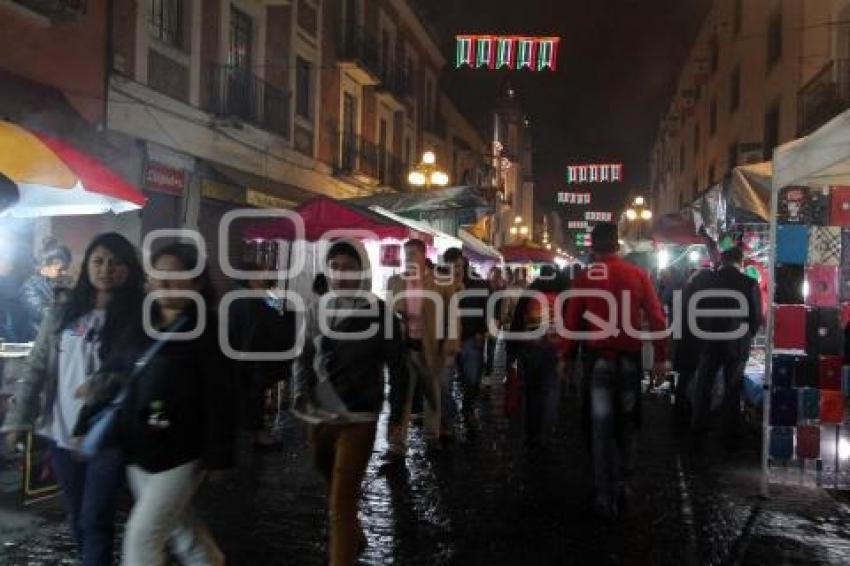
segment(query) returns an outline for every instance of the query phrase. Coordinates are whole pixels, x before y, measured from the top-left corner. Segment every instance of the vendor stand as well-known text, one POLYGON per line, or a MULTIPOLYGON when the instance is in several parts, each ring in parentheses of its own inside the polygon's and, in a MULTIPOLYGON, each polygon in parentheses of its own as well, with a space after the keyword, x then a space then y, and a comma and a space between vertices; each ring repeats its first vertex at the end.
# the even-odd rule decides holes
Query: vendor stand
POLYGON ((770 214, 778 220, 771 225, 770 284, 771 306, 767 332, 768 337, 767 374, 765 399, 762 492, 767 494, 769 482, 788 483, 846 489, 850 488, 850 429, 848 423, 847 401, 850 396, 850 366, 846 365, 844 331, 850 311, 850 147, 850 113, 846 111, 807 137, 785 144, 775 150, 770 214))
POLYGON ((549 250, 530 241, 517 244, 503 246, 499 250, 503 257, 505 264, 514 269, 525 269, 527 273, 529 282, 539 275, 540 268, 544 265, 556 265, 556 254, 549 250))
MULTIPOLYGON (((7 228, 41 217, 95 215, 126 212, 141 209, 148 200, 138 189, 124 180, 98 159, 67 142, 0 119, 0 170, 4 183, 13 183, 17 189, 16 198, 9 200, 0 212, 0 227, 7 228)), ((30 432, 27 436, 21 473, 22 501, 26 504, 54 495, 59 492, 51 470, 46 441, 30 432)), ((9 402, 14 402, 13 397, 17 382, 32 347, 32 343, 16 343, 0 337, 0 423, 3 419, 9 402)))

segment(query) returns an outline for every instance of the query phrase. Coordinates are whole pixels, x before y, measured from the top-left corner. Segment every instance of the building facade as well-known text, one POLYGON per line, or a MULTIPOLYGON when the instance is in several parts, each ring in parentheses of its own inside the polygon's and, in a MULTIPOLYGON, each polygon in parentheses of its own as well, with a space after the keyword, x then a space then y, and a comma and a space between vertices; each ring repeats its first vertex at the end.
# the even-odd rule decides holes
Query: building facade
POLYGON ((775 147, 812 131, 850 105, 850 0, 715 0, 698 33, 678 80, 676 92, 659 127, 650 160, 650 179, 653 205, 658 213, 674 212, 691 202, 699 193, 719 182, 736 165, 770 160, 775 147))

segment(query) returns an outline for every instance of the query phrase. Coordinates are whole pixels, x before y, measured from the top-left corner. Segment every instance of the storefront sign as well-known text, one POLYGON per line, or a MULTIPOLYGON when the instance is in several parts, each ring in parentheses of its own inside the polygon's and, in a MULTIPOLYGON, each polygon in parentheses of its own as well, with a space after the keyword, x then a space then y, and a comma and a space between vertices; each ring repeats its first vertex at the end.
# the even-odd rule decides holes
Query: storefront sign
POLYGON ((245 191, 240 187, 233 185, 226 184, 204 179, 201 184, 201 197, 239 204, 246 204, 245 191))
POLYGON ((259 208, 280 209, 294 209, 298 204, 289 200, 249 188, 246 191, 245 200, 248 205, 254 206, 259 208))
POLYGON ((149 189, 175 195, 182 195, 185 186, 186 174, 184 170, 171 167, 150 160, 147 164, 145 175, 145 185, 149 189))
POLYGON ((580 164, 567 166, 567 181, 569 184, 582 183, 615 183, 623 181, 623 164, 580 164))
POLYGON ((590 221, 607 222, 611 222, 613 219, 613 213, 609 212, 585 212, 585 220, 590 221))
POLYGON ((582 205, 591 203, 591 193, 580 193, 558 192, 558 204, 577 204, 582 205))

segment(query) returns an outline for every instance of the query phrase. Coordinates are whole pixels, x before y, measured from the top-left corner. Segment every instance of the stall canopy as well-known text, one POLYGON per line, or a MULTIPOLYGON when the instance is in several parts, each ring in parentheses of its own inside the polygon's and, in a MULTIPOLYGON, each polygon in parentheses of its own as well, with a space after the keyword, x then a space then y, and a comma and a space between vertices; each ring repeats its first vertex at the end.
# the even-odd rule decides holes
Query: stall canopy
POLYGON ((461 240, 431 227, 425 223, 398 215, 379 206, 371 206, 369 209, 389 219, 404 225, 416 232, 429 234, 433 238, 434 246, 441 251, 452 247, 460 247, 462 244, 461 240))
POLYGON ((465 254, 474 261, 483 262, 491 262, 502 263, 504 259, 501 253, 496 249, 488 245, 465 230, 462 229, 458 231, 458 236, 462 243, 462 248, 465 254))
MULTIPOLYGON (((316 241, 323 238, 329 231, 362 231, 374 233, 378 239, 400 239, 417 238, 433 246, 433 237, 429 233, 407 226, 371 210, 326 197, 315 197, 295 209, 304 223, 304 238, 309 241, 316 241)), ((248 228, 245 233, 246 239, 266 240, 277 239, 290 240, 296 238, 295 227, 289 219, 277 219, 277 220, 256 224, 248 228)))
POLYGON ((688 212, 683 213, 673 213, 662 215, 655 223, 652 230, 651 238, 655 241, 660 243, 682 245, 697 244, 705 241, 697 233, 697 228, 694 221, 692 213, 688 212))
POLYGON ((846 111, 835 118, 807 137, 792 141, 777 148, 774 153, 774 171, 772 187, 777 190, 782 187, 798 185, 840 185, 850 183, 850 111, 846 111))
POLYGON ((770 217, 770 202, 771 182, 773 174, 773 166, 771 162, 763 162, 735 167, 732 174, 732 180, 728 198, 729 203, 732 207, 738 221, 750 221, 754 218, 766 223, 770 217))
POLYGON ((504 246, 499 250, 504 258, 505 263, 554 263, 555 257, 554 253, 544 248, 528 243, 504 246))
POLYGON ((146 203, 146 197, 135 187, 125 181, 104 164, 94 157, 59 139, 25 129, 21 126, 5 121, 0 121, 0 173, 17 185, 19 190, 19 202, 4 211, 1 215, 19 217, 98 214, 109 212, 119 213, 142 208, 146 203))

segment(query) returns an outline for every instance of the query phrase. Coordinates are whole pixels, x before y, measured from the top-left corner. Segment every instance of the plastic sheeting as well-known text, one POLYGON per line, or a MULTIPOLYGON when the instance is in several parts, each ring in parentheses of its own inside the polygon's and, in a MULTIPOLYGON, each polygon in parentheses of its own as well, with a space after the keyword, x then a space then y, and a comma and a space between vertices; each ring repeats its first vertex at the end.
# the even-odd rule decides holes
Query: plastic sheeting
POLYGON ((810 186, 845 185, 850 184, 850 111, 846 111, 835 118, 807 137, 792 141, 781 146, 774 151, 774 172, 772 186, 775 191, 787 186, 803 185, 810 186))

